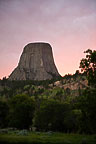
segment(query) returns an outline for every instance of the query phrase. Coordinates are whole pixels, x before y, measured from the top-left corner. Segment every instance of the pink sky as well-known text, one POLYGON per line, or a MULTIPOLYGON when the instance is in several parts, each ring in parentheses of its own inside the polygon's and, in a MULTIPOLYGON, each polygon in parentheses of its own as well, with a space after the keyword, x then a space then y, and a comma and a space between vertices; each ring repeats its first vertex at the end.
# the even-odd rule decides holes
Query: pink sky
POLYGON ((34 42, 38 41, 49 42, 51 45, 53 49, 53 53, 55 61, 55 63, 57 67, 59 72, 62 76, 69 73, 75 73, 76 70, 79 69, 79 64, 81 59, 85 56, 83 52, 89 48, 96 50, 96 0, 0 0, 0 78, 10 75, 10 74, 17 65, 24 46, 30 42, 34 42))

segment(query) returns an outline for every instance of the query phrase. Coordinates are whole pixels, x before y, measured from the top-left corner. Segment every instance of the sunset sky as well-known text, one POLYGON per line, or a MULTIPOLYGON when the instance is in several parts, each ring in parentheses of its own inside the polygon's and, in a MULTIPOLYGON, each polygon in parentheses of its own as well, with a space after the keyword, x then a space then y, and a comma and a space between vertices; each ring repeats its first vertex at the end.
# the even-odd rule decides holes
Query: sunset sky
POLYGON ((89 48, 96 50, 96 0, 0 0, 0 78, 4 77, 9 75, 17 65, 21 54, 25 45, 31 42, 46 42, 50 43, 53 49, 53 53, 56 65, 60 74, 63 76, 66 74, 71 73, 73 74, 79 67, 80 60, 85 56, 83 52, 89 48))

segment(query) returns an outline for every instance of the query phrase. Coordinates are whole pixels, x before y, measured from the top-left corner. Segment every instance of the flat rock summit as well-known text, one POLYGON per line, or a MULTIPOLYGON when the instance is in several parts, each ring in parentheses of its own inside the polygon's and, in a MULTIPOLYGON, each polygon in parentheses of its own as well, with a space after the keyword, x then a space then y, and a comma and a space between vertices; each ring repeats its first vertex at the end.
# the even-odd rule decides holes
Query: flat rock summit
POLYGON ((53 56, 52 49, 51 45, 47 43, 40 42, 38 43, 30 43, 24 47, 23 52, 20 58, 18 65, 14 70, 9 77, 9 80, 44 80, 51 79, 55 76, 60 76, 60 74, 59 74, 54 62, 53 56))

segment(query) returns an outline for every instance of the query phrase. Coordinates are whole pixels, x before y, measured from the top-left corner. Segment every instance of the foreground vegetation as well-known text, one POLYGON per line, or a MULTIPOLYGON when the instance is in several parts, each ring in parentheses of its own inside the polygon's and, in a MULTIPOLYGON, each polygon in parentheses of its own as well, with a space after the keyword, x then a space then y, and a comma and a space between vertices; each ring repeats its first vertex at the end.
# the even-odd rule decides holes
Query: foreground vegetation
POLYGON ((31 144, 29 143, 34 144, 95 144, 96 142, 96 135, 88 135, 72 134, 65 134, 61 133, 45 132, 25 132, 24 134, 24 131, 16 131, 12 132, 12 131, 7 134, 0 134, 0 143, 9 144, 14 144, 12 143, 19 144, 19 143, 26 144, 31 144))

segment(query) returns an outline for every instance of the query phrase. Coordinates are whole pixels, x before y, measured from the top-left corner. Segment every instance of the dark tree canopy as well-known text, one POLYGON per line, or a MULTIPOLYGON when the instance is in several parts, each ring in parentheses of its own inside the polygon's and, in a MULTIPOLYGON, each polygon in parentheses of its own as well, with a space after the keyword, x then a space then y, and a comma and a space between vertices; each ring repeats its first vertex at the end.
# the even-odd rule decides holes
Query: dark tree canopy
POLYGON ((43 131, 51 131, 49 130, 54 131, 61 131, 68 132, 66 131, 70 132, 75 131, 77 122, 77 118, 75 114, 72 110, 71 105, 67 103, 63 103, 55 100, 48 100, 46 101, 41 103, 40 108, 35 114, 35 119, 34 124, 37 128, 38 130, 43 131))
POLYGON ((95 87, 94 89, 87 88, 89 89, 85 89, 82 95, 77 98, 78 100, 77 105, 78 109, 80 109, 82 113, 81 117, 79 121, 80 125, 80 132, 91 133, 96 133, 96 91, 95 87))
POLYGON ((10 101, 10 115, 9 117, 10 121, 9 125, 16 128, 21 129, 26 129, 30 127, 31 124, 32 126, 32 120, 34 112, 34 102, 31 98, 26 95, 20 94, 22 95, 17 95, 13 97, 10 101))
POLYGON ((7 120, 8 110, 8 106, 7 102, 0 99, 0 128, 3 128, 7 126, 7 120))
POLYGON ((87 74, 88 82, 89 85, 96 87, 96 50, 93 50, 93 51, 89 49, 83 53, 86 53, 86 58, 83 58, 80 63, 80 65, 81 71, 86 73, 87 74))

